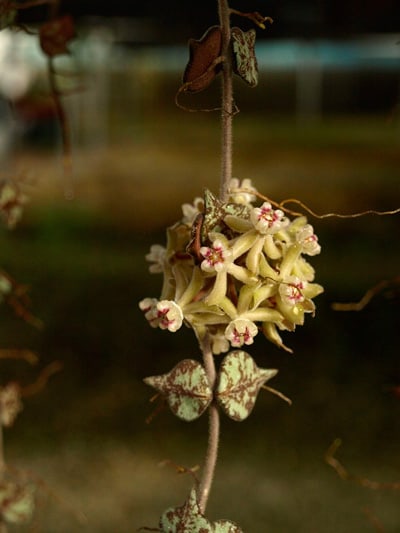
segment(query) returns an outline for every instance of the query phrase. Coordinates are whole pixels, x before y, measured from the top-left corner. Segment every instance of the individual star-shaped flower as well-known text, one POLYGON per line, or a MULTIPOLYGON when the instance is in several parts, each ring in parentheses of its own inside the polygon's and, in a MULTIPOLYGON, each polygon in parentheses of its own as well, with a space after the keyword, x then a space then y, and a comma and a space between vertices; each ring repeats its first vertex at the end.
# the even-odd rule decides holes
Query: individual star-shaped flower
POLYGON ((303 290, 307 287, 307 282, 301 280, 295 276, 291 276, 279 285, 279 294, 284 302, 289 305, 295 305, 300 302, 304 302, 303 290))
POLYGON ((254 337, 258 334, 258 329, 255 323, 247 319, 237 318, 228 325, 225 330, 225 337, 230 343, 233 347, 240 347, 244 344, 249 345, 254 342, 254 337))
POLYGON ((227 278, 228 274, 232 275, 235 279, 245 284, 253 284, 257 282, 257 278, 250 273, 247 269, 234 263, 235 259, 242 254, 241 249, 234 246, 230 248, 228 240, 221 234, 215 233, 211 235, 212 243, 211 247, 205 246, 200 248, 200 253, 204 258, 201 264, 201 269, 205 272, 211 274, 215 273, 216 275, 213 288, 204 301, 209 305, 217 305, 225 297, 227 290, 227 278))
POLYGON ((300 229, 296 236, 296 240, 302 245, 302 249, 303 253, 308 254, 306 255, 313 256, 319 254, 321 250, 321 247, 318 242, 318 237, 314 234, 313 225, 307 224, 301 229, 300 229))
POLYGON ((224 242, 220 239, 215 239, 211 247, 200 247, 200 253, 204 258, 201 264, 201 268, 206 272, 210 273, 215 272, 217 273, 227 269, 232 262, 233 261, 232 252, 224 242))
POLYGON ((139 303, 140 309, 145 312, 145 316, 151 326, 155 328, 159 327, 161 329, 167 329, 171 332, 175 332, 182 326, 183 320, 183 312, 179 305, 175 301, 165 300, 159 301, 153 298, 146 298, 139 303))
POLYGON ((273 234, 286 227, 289 225, 289 220, 280 209, 274 210, 269 202, 265 202, 259 207, 253 208, 250 213, 250 219, 256 229, 262 234, 273 234))

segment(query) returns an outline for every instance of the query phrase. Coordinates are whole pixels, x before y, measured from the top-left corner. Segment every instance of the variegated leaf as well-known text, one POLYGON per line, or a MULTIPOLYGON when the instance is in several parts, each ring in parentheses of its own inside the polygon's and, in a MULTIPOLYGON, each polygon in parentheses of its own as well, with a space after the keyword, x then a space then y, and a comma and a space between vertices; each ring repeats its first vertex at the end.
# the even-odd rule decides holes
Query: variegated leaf
POLYGON ((247 83, 252 87, 255 87, 258 83, 258 69, 257 60, 255 54, 255 45, 256 33, 254 29, 244 32, 239 27, 234 27, 231 31, 233 55, 234 57, 234 72, 242 78, 247 83))
POLYGON ((247 205, 231 203, 225 204, 218 199, 210 190, 206 189, 204 195, 204 219, 202 227, 202 242, 206 242, 209 232, 221 232, 228 229, 224 221, 225 215, 233 215, 245 218, 249 217, 247 205))
POLYGON ((222 232, 229 237, 231 230, 224 220, 227 215, 232 215, 246 219, 249 218, 249 207, 243 204, 229 203, 226 204, 220 201, 209 189, 205 189, 204 196, 204 211, 197 216, 192 226, 191 239, 185 250, 194 257, 198 261, 202 260, 199 249, 203 245, 209 243, 209 234, 212 232, 222 232))
POLYGON ((255 404, 259 390, 264 383, 276 375, 278 371, 275 369, 263 369, 258 367, 250 355, 241 350, 236 350, 229 353, 222 361, 219 373, 216 394, 216 398, 219 404, 228 417, 236 421, 241 421, 247 418, 251 412, 255 404))
POLYGON ((186 421, 191 421, 197 419, 205 411, 212 399, 212 392, 204 369, 198 361, 189 359, 185 359, 179 363, 169 372, 163 375, 147 377, 144 382, 159 391, 166 399, 171 410, 177 417, 186 421))
POLYGON ((213 533, 243 533, 242 529, 241 529, 234 523, 230 521, 226 520, 219 520, 213 524, 214 530, 213 528, 213 533))
POLYGON ((193 488, 188 499, 181 507, 171 508, 164 512, 160 520, 160 529, 162 533, 192 533, 196 532, 213 533, 213 529, 211 523, 202 514, 197 499, 196 489, 193 488))
POLYGON ((197 497, 196 489, 194 487, 191 491, 188 500, 181 507, 171 508, 164 512, 160 520, 159 526, 161 533, 243 533, 239 527, 231 521, 225 520, 218 520, 217 522, 211 523, 201 512, 197 497))

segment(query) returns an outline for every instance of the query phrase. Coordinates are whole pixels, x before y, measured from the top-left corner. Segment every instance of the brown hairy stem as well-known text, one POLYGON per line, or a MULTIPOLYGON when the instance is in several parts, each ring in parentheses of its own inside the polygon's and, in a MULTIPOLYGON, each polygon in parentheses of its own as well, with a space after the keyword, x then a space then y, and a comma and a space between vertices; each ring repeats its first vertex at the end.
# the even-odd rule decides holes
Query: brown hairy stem
MULTIPOLYGON (((232 131, 234 110, 233 97, 233 83, 232 60, 230 48, 231 31, 230 22, 231 11, 228 4, 228 0, 218 0, 219 19, 222 36, 222 44, 221 55, 223 62, 221 128, 221 166, 220 189, 219 195, 222 202, 227 202, 229 184, 232 177, 232 131)), ((198 489, 198 498, 200 510, 204 514, 207 504, 217 462, 220 430, 220 413, 214 400, 209 407, 209 426, 208 447, 201 480, 198 489)), ((216 368, 209 335, 207 333, 200 342, 204 364, 210 387, 214 389, 216 378, 216 368)))
POLYGON ((229 183, 232 177, 232 135, 234 110, 233 97, 233 86, 232 59, 230 47, 231 32, 230 23, 230 16, 231 12, 227 0, 218 0, 220 25, 222 34, 222 46, 221 55, 224 59, 223 63, 222 82, 222 107, 221 120, 222 136, 221 141, 222 145, 221 162, 220 197, 221 201, 226 202, 228 197, 228 191, 229 183))

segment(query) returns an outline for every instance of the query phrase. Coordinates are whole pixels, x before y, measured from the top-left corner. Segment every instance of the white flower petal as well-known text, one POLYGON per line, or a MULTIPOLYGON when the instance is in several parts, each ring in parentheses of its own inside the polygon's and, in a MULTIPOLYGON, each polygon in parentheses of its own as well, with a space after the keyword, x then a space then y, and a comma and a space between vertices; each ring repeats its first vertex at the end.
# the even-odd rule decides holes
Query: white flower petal
POLYGON ((309 224, 307 224, 302 228, 300 229, 296 236, 296 240, 302 245, 302 251, 306 254, 312 256, 319 254, 321 250, 321 247, 318 242, 318 237, 314 233, 313 227, 309 224))
POLYGON ((238 178, 231 178, 229 185, 229 200, 234 203, 246 205, 249 205, 256 200, 257 191, 252 184, 251 179, 244 179, 241 183, 238 178), (246 191, 240 190, 242 189, 246 189, 246 191))
POLYGON ((273 234, 285 227, 289 226, 289 220, 284 215, 283 211, 279 210, 274 210, 269 202, 264 202, 261 207, 253 208, 250 213, 250 218, 255 228, 262 234, 273 234))
POLYGON ((157 303, 158 317, 160 321, 158 326, 162 329, 167 329, 172 332, 176 331, 182 326, 183 320, 183 313, 181 308, 176 302, 168 300, 163 300, 157 303))
POLYGON ((219 239, 217 239, 213 242, 212 247, 200 247, 200 253, 204 258, 201 264, 201 268, 206 272, 220 272, 226 270, 229 264, 233 262, 232 251, 219 239))
POLYGON ((244 344, 249 345, 254 342, 254 337, 258 334, 258 329, 255 323, 247 319, 238 318, 234 320, 229 324, 225 330, 225 335, 226 339, 230 342, 233 347, 240 347, 244 344))
POLYGON ((304 301, 304 297, 303 290, 307 287, 307 282, 301 280, 295 276, 291 276, 284 281, 279 285, 279 294, 283 301, 288 305, 293 306, 299 303, 304 301))

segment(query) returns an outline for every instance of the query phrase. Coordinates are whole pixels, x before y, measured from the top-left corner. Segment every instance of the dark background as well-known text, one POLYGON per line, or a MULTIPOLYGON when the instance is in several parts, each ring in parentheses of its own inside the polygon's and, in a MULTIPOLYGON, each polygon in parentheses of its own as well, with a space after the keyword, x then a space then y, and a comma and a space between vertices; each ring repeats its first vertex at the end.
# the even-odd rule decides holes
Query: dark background
MULTIPOLYGON (((266 32, 259 31, 261 39, 263 36, 276 38, 292 36, 311 39, 316 37, 333 38, 341 38, 366 33, 398 32, 400 20, 400 6, 398 0, 351 0, 344 3, 331 0, 301 0, 269 0, 255 0, 244 6, 242 1, 231 1, 231 7, 244 11, 258 11, 273 18, 276 23, 269 27, 266 32)), ((136 2, 121 0, 106 2, 99 2, 92 0, 65 0, 60 2, 59 13, 70 13, 77 21, 91 17, 128 17, 151 20, 154 32, 151 39, 160 43, 182 42, 189 35, 201 35, 208 26, 217 23, 216 10, 216 1, 195 1, 172 0, 168 1, 136 2)), ((49 9, 36 7, 25 11, 21 14, 22 20, 44 20, 49 9)))

